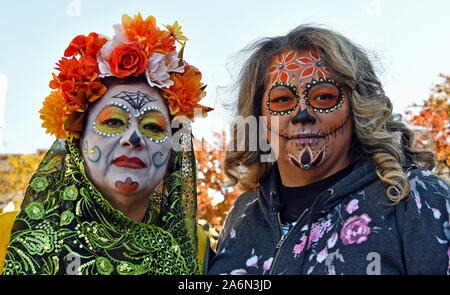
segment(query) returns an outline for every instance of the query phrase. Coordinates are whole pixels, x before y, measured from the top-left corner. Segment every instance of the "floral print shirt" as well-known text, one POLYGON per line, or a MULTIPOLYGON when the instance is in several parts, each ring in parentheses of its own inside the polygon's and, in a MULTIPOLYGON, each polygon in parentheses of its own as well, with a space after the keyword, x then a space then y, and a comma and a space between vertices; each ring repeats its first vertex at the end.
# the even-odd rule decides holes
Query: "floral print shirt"
POLYGON ((208 274, 312 274, 327 275, 350 274, 450 274, 450 231, 449 218, 450 206, 449 185, 442 179, 428 171, 420 169, 414 169, 407 172, 411 187, 411 191, 407 198, 395 205, 387 198, 386 189, 375 173, 375 165, 371 162, 359 161, 349 175, 328 190, 319 195, 310 210, 301 216, 296 223, 283 229, 277 209, 271 205, 273 196, 276 192, 276 173, 271 173, 261 183, 258 189, 244 193, 235 202, 227 217, 216 248, 216 254, 211 262, 208 274))

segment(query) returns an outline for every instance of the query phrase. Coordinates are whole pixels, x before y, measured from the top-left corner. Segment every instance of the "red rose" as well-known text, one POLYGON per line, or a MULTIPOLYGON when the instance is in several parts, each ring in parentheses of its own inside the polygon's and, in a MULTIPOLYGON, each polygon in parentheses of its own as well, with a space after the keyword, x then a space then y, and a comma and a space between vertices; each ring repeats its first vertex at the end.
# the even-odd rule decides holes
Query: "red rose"
POLYGON ((111 73, 118 78, 122 78, 133 75, 133 76, 137 76, 143 73, 146 69, 148 60, 144 52, 140 49, 138 45, 132 44, 124 44, 114 49, 110 56, 108 61, 111 69, 111 73))

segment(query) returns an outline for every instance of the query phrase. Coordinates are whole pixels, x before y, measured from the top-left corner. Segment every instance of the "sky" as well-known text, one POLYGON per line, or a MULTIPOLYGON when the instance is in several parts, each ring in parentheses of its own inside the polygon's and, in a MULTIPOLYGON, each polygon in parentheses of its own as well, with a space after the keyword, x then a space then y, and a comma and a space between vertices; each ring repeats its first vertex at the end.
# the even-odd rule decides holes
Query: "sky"
POLYGON ((239 52, 248 44, 264 37, 284 35, 299 25, 307 23, 324 26, 340 33, 365 49, 373 61, 386 93, 394 105, 394 112, 403 114, 405 109, 413 103, 421 103, 428 98, 431 88, 441 81, 439 73, 450 74, 450 37, 448 39, 450 0, 406 1, 371 0, 273 1, 261 0, 257 1, 173 0, 169 1, 137 0, 0 0, 0 153, 33 153, 38 149, 48 149, 56 138, 45 133, 38 113, 44 99, 50 92, 49 84, 56 63, 62 56, 69 43, 77 35, 95 32, 113 37, 113 24, 121 23, 122 14, 134 15, 140 12, 143 16, 154 15, 159 26, 179 21, 188 40, 183 58, 201 70, 208 94, 201 103, 215 109, 204 119, 197 119, 193 126, 194 135, 198 138, 210 139, 213 131, 227 130, 232 114, 223 108, 223 104, 234 101, 232 84, 238 73, 243 57, 239 52))

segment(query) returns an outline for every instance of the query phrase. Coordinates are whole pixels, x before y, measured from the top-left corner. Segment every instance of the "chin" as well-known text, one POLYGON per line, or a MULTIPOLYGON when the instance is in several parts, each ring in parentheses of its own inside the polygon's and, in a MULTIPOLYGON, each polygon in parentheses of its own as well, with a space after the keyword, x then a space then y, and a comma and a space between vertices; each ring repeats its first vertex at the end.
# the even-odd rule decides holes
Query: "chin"
POLYGON ((287 159, 290 164, 294 166, 305 170, 309 170, 314 168, 322 164, 327 155, 327 150, 325 145, 321 147, 317 150, 308 145, 299 148, 294 151, 291 149, 286 151, 287 159))

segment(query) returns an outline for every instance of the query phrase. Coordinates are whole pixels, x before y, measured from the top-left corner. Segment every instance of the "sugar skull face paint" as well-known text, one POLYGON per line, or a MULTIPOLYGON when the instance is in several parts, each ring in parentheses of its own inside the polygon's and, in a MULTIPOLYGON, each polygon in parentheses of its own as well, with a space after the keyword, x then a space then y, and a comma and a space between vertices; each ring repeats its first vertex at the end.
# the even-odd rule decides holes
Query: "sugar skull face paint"
POLYGON ((141 119, 139 123, 139 129, 144 135, 150 139, 156 142, 164 141, 167 137, 167 120, 159 108, 150 108, 147 112, 143 114, 141 119))
POLYGON ((148 197, 164 177, 168 163, 167 159, 170 153, 171 137, 169 114, 163 98, 158 90, 149 86, 145 83, 136 83, 134 84, 120 84, 112 85, 101 99, 89 108, 86 125, 80 140, 80 149, 86 152, 82 154, 85 160, 86 173, 97 188, 107 197, 113 197, 118 195, 131 197, 140 196, 148 197), (163 157, 154 158, 155 152, 163 157), (91 149, 94 153, 90 153, 91 149))
POLYGON ((129 124, 129 117, 126 110, 122 104, 119 105, 112 103, 112 105, 107 105, 98 115, 93 127, 96 132, 101 135, 112 136, 119 135, 125 131, 129 124))
POLYGON ((326 171, 335 166, 343 165, 348 156, 352 133, 350 114, 350 102, 347 97, 346 91, 336 82, 332 73, 325 63, 315 51, 286 51, 272 58, 268 73, 268 82, 264 93, 261 113, 265 116, 267 136, 270 144, 270 136, 279 136, 280 140, 276 147, 271 145, 277 157, 277 161, 280 169, 295 170, 300 168, 304 171, 326 171), (278 126, 272 128, 272 119, 275 115, 278 121, 278 126))

